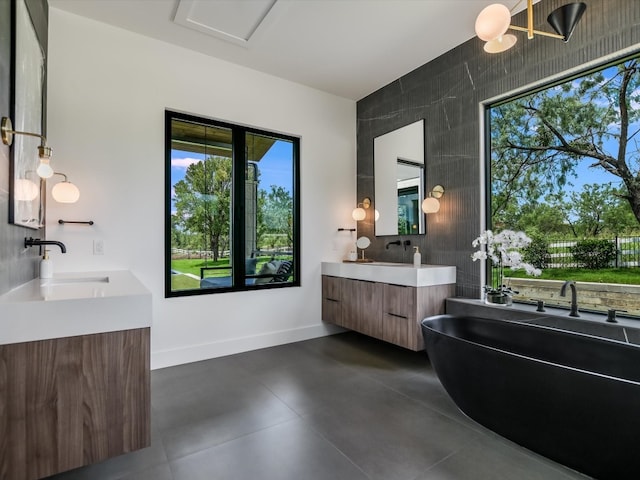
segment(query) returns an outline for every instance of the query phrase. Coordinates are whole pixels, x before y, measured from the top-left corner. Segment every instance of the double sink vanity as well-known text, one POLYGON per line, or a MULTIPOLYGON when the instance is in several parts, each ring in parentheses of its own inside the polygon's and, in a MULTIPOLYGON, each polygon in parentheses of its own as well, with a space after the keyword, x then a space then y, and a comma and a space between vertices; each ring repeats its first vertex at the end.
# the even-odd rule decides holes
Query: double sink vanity
POLYGON ((425 265, 415 268, 412 264, 377 262, 322 262, 322 321, 349 329, 416 351, 424 348, 419 322, 425 317, 444 313, 445 299, 455 295, 456 270, 455 266, 425 265))
POLYGON ((34 480, 96 462, 150 445, 150 350, 151 294, 128 270, 72 274, 59 274, 50 279, 35 279, 0 296, 0 438, 4 439, 0 453, 0 476, 17 480, 34 480))

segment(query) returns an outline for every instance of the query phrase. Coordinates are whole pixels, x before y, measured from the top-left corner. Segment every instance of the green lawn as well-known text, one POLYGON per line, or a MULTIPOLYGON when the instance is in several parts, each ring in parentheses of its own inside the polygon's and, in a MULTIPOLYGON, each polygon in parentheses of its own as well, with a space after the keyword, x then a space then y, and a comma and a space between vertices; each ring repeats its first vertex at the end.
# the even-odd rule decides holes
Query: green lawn
POLYGON ((173 291, 180 290, 198 289, 200 285, 199 280, 183 275, 171 275, 171 288, 173 291))
MULTIPOLYGON (((203 259, 174 259, 171 263, 171 268, 182 273, 187 273, 195 275, 199 278, 200 276, 200 267, 229 267, 229 258, 225 258, 214 261, 210 259, 205 260, 203 259)), ((230 270, 225 268, 218 270, 211 270, 207 272, 206 276, 229 276, 230 270)))
POLYGON ((589 270, 581 268, 554 268, 544 269, 540 277, 533 277, 528 275, 522 270, 514 271, 507 269, 505 271, 505 277, 525 278, 532 278, 552 280, 570 280, 586 282, 603 283, 634 284, 640 284, 640 267, 633 268, 611 268, 596 270, 589 270))
MULTIPOLYGON (((183 290, 196 289, 200 288, 200 267, 226 267, 228 268, 213 269, 205 272, 205 277, 223 277, 231 275, 228 257, 217 261, 200 259, 173 259, 171 262, 171 269, 183 273, 181 274, 172 275, 171 280, 172 290, 183 290), (188 274, 193 275, 198 278, 194 278, 184 274, 188 274)), ((259 272, 262 265, 272 258, 268 256, 258 257, 256 272, 259 272)))

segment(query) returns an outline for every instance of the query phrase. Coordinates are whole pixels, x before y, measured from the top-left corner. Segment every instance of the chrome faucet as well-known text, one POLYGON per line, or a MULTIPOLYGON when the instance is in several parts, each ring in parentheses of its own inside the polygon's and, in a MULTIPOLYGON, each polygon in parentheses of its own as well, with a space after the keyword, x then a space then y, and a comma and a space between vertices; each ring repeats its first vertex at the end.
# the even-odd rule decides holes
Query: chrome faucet
POLYGON ((25 236, 24 245, 25 248, 35 246, 40 246, 40 255, 42 255, 42 245, 57 245, 60 249, 62 253, 66 253, 66 247, 63 243, 59 241, 49 240, 35 239, 31 237, 27 239, 25 236))
POLYGON ((575 317, 579 317, 577 301, 577 292, 576 285, 575 281, 569 280, 571 281, 565 281, 561 288, 560 295, 562 297, 566 296, 566 289, 568 285, 571 290, 571 303, 570 312, 569 316, 575 317))

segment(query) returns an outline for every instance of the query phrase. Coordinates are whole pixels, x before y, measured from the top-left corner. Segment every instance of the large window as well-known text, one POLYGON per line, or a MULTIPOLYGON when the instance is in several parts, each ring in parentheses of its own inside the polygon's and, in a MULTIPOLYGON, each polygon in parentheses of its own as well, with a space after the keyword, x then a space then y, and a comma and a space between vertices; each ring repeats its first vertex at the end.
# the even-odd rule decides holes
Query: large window
POLYGON ((488 163, 490 184, 488 227, 495 231, 507 229, 525 232, 534 241, 523 253, 526 260, 543 270, 540 279, 523 280, 524 272, 509 272, 511 286, 520 292, 520 299, 540 298, 564 306, 569 301, 559 296, 558 282, 565 279, 580 282, 580 301, 584 309, 600 310, 619 308, 640 315, 640 194, 640 59, 637 55, 583 73, 514 98, 507 99, 488 107, 489 142, 488 163))
POLYGON ((166 296, 175 296, 299 285, 299 138, 293 137, 174 112, 167 111, 165 116, 166 198, 166 282, 166 296))

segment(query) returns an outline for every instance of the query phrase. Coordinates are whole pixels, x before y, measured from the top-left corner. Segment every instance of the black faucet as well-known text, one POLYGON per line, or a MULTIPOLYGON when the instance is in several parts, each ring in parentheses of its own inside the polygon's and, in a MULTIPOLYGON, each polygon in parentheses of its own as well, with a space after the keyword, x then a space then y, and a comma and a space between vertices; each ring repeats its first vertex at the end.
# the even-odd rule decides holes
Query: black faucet
POLYGON ((626 310, 614 309, 608 309, 607 313, 607 317, 606 321, 610 323, 617 323, 616 314, 616 312, 627 312, 626 310))
POLYGON ((31 237, 27 239, 25 236, 24 245, 25 248, 35 246, 39 246, 40 250, 40 255, 42 255, 42 245, 56 245, 60 248, 62 253, 66 253, 66 246, 62 242, 58 241, 49 240, 35 239, 31 237))
POLYGON ((569 286, 571 290, 571 305, 570 312, 569 316, 575 317, 579 317, 577 301, 577 293, 575 281, 565 281, 561 288, 560 295, 562 297, 566 296, 566 287, 569 286))
POLYGON ((385 249, 389 249, 389 246, 392 245, 401 245, 401 241, 399 240, 395 240, 397 241, 388 242, 385 247, 385 249))
POLYGON ((411 245, 411 241, 409 240, 405 240, 403 243, 404 247, 405 252, 406 250, 408 248, 406 247, 411 245))

